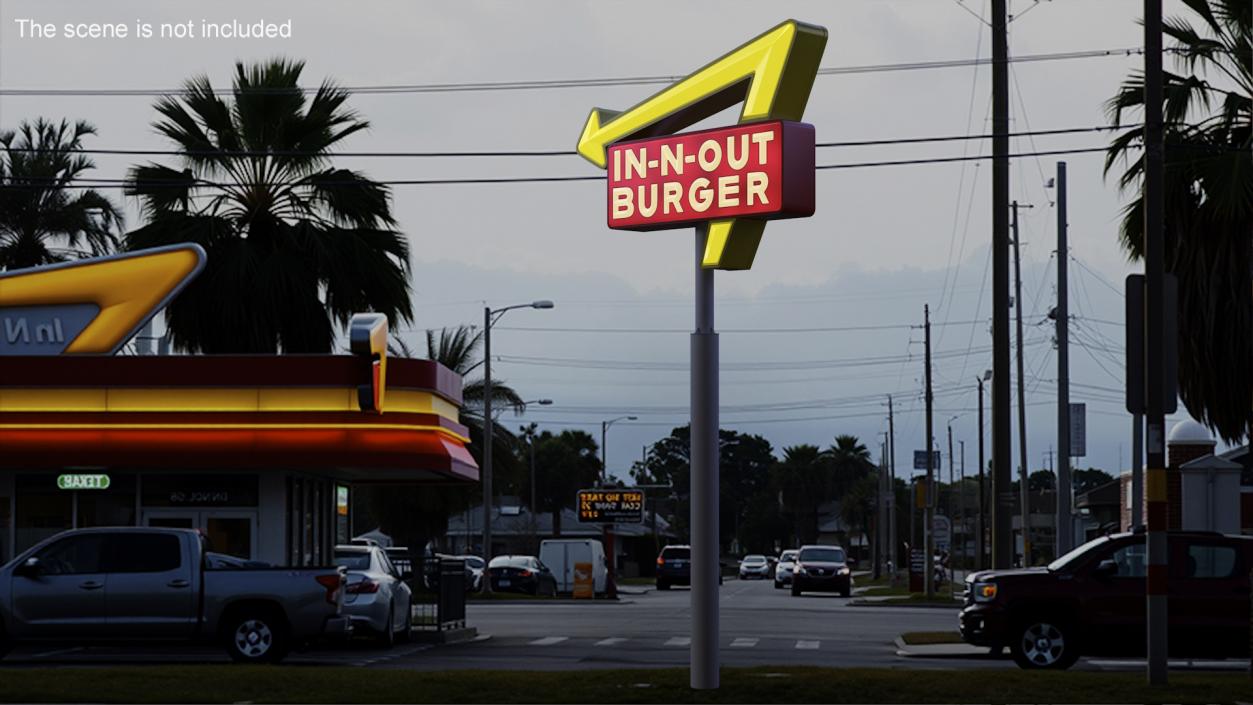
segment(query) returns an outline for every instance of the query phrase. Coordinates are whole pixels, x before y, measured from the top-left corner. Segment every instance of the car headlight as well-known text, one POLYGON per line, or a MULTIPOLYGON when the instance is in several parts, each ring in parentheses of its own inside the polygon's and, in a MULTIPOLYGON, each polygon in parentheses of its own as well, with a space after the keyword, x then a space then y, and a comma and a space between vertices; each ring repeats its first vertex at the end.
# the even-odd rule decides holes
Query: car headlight
POLYGON ((840 569, 839 574, 842 575, 848 575, 850 572, 849 568, 845 567, 840 569))
POLYGON ((805 575, 805 567, 799 564, 796 564, 793 569, 794 574, 805 575))
POLYGON ((974 601, 980 603, 986 603, 994 601, 997 595, 998 591, 997 585, 993 582, 975 582, 972 587, 972 591, 974 601))

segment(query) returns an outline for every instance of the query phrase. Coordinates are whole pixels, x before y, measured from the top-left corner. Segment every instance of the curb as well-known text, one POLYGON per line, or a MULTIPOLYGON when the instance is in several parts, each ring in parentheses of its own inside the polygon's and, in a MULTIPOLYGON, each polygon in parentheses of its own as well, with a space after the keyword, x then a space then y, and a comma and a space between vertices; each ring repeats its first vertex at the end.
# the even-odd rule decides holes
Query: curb
POLYGON ((984 647, 977 647, 963 643, 923 645, 907 645, 899 635, 894 639, 894 643, 897 648, 896 655, 901 657, 912 658, 986 659, 995 660, 1006 658, 1000 653, 993 653, 991 649, 984 647))
POLYGON ((907 608, 954 610, 960 611, 962 606, 960 602, 950 605, 924 604, 900 604, 870 600, 863 598, 855 598, 848 601, 848 606, 863 607, 907 608))

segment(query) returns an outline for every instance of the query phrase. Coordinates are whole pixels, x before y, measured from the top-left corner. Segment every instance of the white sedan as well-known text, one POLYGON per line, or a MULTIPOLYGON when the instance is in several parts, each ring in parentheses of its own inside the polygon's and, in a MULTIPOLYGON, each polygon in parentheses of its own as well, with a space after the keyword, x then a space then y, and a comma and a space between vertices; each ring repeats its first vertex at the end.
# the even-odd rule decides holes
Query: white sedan
POLYGON ((411 590, 405 581, 412 578, 411 574, 400 573, 393 565, 383 550, 377 546, 341 545, 335 547, 335 564, 347 570, 343 613, 350 619, 355 631, 362 630, 375 635, 380 645, 389 648, 398 640, 408 640, 412 626, 411 590))

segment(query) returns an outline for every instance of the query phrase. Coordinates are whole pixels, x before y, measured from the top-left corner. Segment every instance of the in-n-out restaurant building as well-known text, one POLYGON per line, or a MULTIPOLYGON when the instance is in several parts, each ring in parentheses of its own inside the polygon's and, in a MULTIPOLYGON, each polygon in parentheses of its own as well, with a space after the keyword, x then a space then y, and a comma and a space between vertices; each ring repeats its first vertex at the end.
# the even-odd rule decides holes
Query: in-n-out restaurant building
POLYGON ((204 253, 194 246, 177 246, 116 257, 0 274, 0 564, 47 536, 69 528, 139 525, 199 528, 219 551, 278 564, 301 565, 328 563, 333 545, 349 538, 351 493, 361 483, 418 484, 478 481, 478 469, 467 448, 467 430, 457 422, 461 396, 461 377, 432 361, 387 358, 387 321, 380 315, 354 316, 349 333, 352 354, 255 356, 123 355, 113 354, 203 266, 204 253))

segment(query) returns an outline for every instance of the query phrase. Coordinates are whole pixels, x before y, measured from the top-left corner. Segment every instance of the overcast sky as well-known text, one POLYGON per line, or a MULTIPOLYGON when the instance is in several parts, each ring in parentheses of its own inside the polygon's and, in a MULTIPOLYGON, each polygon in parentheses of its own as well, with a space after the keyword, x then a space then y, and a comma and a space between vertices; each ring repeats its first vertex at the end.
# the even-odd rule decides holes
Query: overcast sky
MULTIPOLYGON (((307 60, 306 85, 329 77, 346 86, 627 77, 686 74, 791 16, 829 30, 823 68, 969 59, 990 55, 986 1, 964 0, 826 0, 819 2, 428 2, 37 0, 0 0, 0 84, 7 88, 170 88, 199 73, 226 87, 234 63, 282 55, 307 60), (49 22, 292 22, 289 40, 22 40, 15 19, 49 22)), ((931 305, 936 353, 936 441, 947 455, 946 424, 952 416, 954 446, 965 440, 967 470, 976 470, 975 377, 990 366, 990 163, 820 170, 816 216, 770 224, 752 271, 717 274, 721 337, 723 426, 766 436, 777 448, 803 442, 828 445, 836 433, 855 433, 878 455, 878 434, 886 429, 886 395, 896 395, 897 473, 908 474, 912 449, 922 447, 922 330, 923 305, 931 305), (769 333, 760 329, 889 326, 878 330, 769 333)), ((601 420, 634 413, 640 421, 616 425, 611 432, 609 468, 622 474, 641 449, 687 419, 687 330, 692 325, 692 230, 632 233, 607 230, 602 182, 396 186, 394 210, 412 246, 417 321, 404 335, 417 342, 424 328, 481 322, 483 301, 498 306, 551 297, 555 310, 511 312, 493 333, 494 369, 527 399, 550 397, 556 404, 504 422, 600 430, 601 420)), ((1122 197, 1102 175, 1102 154, 1016 159, 1011 174, 1013 197, 1034 208, 1021 210, 1029 464, 1037 470, 1056 437, 1056 356, 1044 317, 1055 302, 1055 194, 1044 186, 1061 158, 1069 164, 1072 342, 1072 401, 1088 403, 1088 456, 1077 463, 1113 470, 1130 464, 1130 418, 1122 409, 1122 278, 1132 270, 1116 240, 1122 197)), ((344 150, 573 149, 590 107, 625 109, 663 85, 360 95, 350 102, 373 126, 342 145, 344 150)), ((806 111, 820 142, 984 133, 989 127, 990 69, 954 68, 819 76, 806 111)), ((1111 56, 1012 65, 1011 129, 1018 131, 1106 125, 1103 103, 1142 57, 1111 56)), ((1011 3, 1011 55, 1140 47, 1139 0, 1018 0, 1011 3)), ((152 130, 152 96, 84 97, 0 96, 0 128, 39 116, 90 120, 100 131, 88 147, 168 148, 152 130)), ((597 174, 576 156, 502 159, 339 159, 379 179, 597 174)), ((818 150, 819 165, 987 153, 987 140, 818 150)), ((1071 134, 1011 140, 1012 152, 1103 146, 1104 134, 1071 134)), ((101 156, 91 177, 123 178, 132 157, 101 156)), ((1182 3, 1167 0, 1166 15, 1184 14, 1182 3)), ((126 203, 131 225, 140 222, 134 202, 126 203)), ((734 122, 730 113, 709 124, 734 122)))

